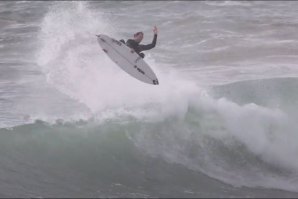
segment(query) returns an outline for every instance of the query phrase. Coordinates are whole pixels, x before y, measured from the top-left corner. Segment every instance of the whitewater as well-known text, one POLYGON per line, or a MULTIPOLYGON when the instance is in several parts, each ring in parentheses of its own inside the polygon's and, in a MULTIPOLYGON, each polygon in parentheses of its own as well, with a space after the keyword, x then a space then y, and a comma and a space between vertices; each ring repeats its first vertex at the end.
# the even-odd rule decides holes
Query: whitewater
POLYGON ((298 197, 298 84, 297 53, 298 3, 293 1, 185 1, 62 1, 2 1, 0 8, 0 197, 224 197, 298 197), (159 33, 156 48, 146 52, 145 60, 157 74, 160 85, 154 86, 141 82, 124 72, 105 55, 96 41, 96 34, 105 34, 115 38, 128 40, 135 32, 144 31, 144 44, 152 42, 154 24, 158 27, 159 33))

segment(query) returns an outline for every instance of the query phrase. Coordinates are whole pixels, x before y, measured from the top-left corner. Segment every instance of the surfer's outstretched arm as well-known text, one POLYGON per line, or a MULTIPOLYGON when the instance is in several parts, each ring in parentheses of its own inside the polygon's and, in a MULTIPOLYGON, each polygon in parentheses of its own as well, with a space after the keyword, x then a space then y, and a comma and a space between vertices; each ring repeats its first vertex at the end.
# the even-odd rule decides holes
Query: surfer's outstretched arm
POLYGON ((157 27, 155 26, 153 30, 154 34, 153 40, 151 44, 144 45, 140 45, 138 46, 139 50, 140 51, 149 50, 155 47, 156 46, 157 36, 157 27))

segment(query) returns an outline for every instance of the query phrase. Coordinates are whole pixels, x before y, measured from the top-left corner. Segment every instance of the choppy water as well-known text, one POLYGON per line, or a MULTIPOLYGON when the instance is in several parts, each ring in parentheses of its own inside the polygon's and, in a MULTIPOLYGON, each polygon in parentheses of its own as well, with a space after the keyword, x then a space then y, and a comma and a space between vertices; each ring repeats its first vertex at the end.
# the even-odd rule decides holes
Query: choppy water
POLYGON ((0 197, 298 197, 298 135, 297 131, 298 89, 297 49, 298 3, 293 1, 282 2, 242 1, 176 1, 140 2, 136 1, 70 2, 56 2, 2 1, 0 5, 0 197), (137 30, 145 33, 144 44, 152 40, 152 28, 155 24, 159 27, 158 45, 146 54, 145 61, 155 70, 160 82, 159 86, 147 85, 131 77, 114 64, 101 50, 96 41, 96 34, 103 33, 119 39, 129 39, 137 30))

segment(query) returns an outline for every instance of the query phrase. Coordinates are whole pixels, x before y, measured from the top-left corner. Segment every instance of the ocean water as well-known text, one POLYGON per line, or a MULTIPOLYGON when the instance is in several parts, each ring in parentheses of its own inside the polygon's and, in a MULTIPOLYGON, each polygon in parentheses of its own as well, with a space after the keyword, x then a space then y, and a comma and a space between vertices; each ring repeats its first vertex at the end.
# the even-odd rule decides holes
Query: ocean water
POLYGON ((298 3, 294 1, 151 1, 71 1, 2 1, 0 6, 0 197, 224 197, 298 197, 298 58, 298 3), (146 53, 145 60, 157 74, 160 85, 154 86, 143 83, 131 77, 114 64, 101 50, 96 40, 96 34, 104 33, 119 39, 129 39, 135 32, 144 31, 144 43, 150 43, 153 36, 152 29, 155 24, 159 30, 157 46, 146 53))

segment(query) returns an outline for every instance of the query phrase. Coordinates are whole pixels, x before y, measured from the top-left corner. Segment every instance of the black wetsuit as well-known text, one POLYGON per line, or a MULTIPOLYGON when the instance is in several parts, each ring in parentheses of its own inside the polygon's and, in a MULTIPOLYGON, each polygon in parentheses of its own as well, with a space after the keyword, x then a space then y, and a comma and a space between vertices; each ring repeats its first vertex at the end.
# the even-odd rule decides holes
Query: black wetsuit
POLYGON ((144 45, 140 44, 134 40, 132 39, 128 39, 126 43, 127 46, 131 48, 143 58, 144 58, 145 55, 142 53, 140 52, 142 51, 149 50, 155 47, 157 39, 157 34, 154 34, 154 36, 153 40, 151 44, 144 45))

